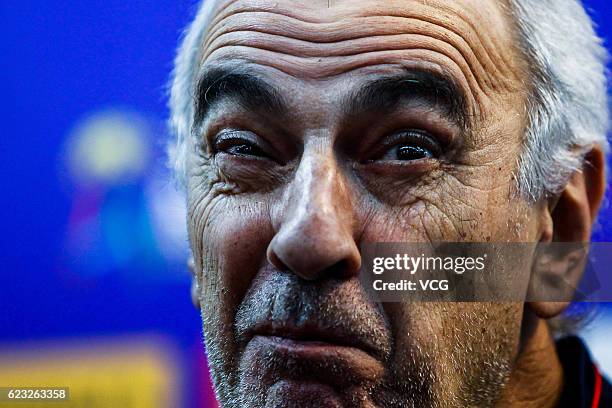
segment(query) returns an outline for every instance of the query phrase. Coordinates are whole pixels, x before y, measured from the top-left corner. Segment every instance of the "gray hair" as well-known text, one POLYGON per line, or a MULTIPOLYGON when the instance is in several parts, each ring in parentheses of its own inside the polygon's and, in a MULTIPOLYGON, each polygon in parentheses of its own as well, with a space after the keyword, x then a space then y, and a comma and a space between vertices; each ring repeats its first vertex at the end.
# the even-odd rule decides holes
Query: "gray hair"
POLYGON ((196 74, 199 70, 198 58, 208 24, 213 16, 215 1, 211 0, 203 0, 200 5, 195 19, 186 29, 178 49, 171 78, 169 106, 170 112, 170 128, 175 137, 174 141, 170 142, 168 151, 169 155, 170 165, 180 186, 185 188, 187 171, 186 166, 186 160, 190 142, 194 120, 194 108, 195 104, 194 91, 196 74))
POLYGON ((519 160, 519 173, 517 178, 519 190, 530 199, 536 200, 544 194, 557 194, 562 190, 572 173, 582 168, 585 155, 597 144, 608 152, 607 132, 609 123, 608 115, 606 69, 607 53, 595 31, 591 20, 579 0, 510 0, 512 11, 515 17, 521 41, 520 46, 530 66, 530 92, 526 106, 529 124, 524 142, 524 151, 519 160))
MULTIPOLYGON (((605 64, 607 53, 595 31, 591 20, 579 0, 509 0, 511 14, 515 17, 520 37, 520 47, 529 65, 529 92, 526 109, 528 124, 524 141, 524 151, 518 159, 517 189, 523 196, 534 201, 546 194, 556 194, 561 191, 572 173, 582 168, 585 156, 596 143, 607 152, 608 144, 606 137, 609 123, 605 64)), ((215 1, 208 0, 202 3, 195 19, 187 29, 178 51, 172 78, 169 104, 171 115, 170 124, 175 137, 170 149, 170 160, 180 184, 185 185, 186 171, 186 155, 189 148, 194 116, 194 80, 199 68, 198 59, 203 38, 209 21, 212 17, 215 1)))

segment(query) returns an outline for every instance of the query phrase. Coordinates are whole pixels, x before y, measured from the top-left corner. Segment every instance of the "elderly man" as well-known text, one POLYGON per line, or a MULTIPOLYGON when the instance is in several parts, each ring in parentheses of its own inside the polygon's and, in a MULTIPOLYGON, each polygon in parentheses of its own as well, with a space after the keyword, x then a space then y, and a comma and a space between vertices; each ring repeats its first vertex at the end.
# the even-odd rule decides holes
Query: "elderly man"
POLYGON ((581 4, 575 0, 307 0, 208 0, 201 6, 182 43, 175 64, 170 105, 177 138, 172 150, 175 167, 187 193, 189 237, 194 259, 193 299, 201 308, 206 347, 218 399, 223 407, 499 407, 610 406, 610 388, 590 361, 583 345, 576 338, 555 344, 548 320, 563 313, 567 302, 374 302, 358 279, 364 242, 588 242, 604 194, 607 117, 604 51, 581 4))

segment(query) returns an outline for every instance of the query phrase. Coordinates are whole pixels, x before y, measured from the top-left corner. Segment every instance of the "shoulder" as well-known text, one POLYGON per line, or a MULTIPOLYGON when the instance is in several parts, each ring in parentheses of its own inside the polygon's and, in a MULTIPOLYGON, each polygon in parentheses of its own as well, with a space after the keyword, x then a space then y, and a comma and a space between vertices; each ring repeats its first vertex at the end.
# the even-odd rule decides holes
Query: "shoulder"
POLYGON ((612 387, 609 382, 600 372, 598 368, 594 363, 586 346, 580 338, 572 336, 563 338, 557 341, 556 346, 557 352, 564 371, 564 386, 560 402, 560 407, 566 408, 612 408, 612 387))

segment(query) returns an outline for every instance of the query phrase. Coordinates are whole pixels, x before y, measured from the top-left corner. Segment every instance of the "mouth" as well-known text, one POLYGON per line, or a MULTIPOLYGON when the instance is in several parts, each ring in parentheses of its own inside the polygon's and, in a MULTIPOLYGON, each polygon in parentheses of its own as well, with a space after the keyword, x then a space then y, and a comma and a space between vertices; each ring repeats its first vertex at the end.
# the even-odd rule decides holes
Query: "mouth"
POLYGON ((265 366, 274 366, 279 378, 302 381, 313 381, 332 384, 342 387, 357 383, 370 382, 374 381, 382 376, 384 372, 384 367, 382 359, 376 349, 365 341, 337 330, 320 328, 313 325, 306 325, 299 327, 287 325, 278 325, 264 324, 253 330, 246 347, 247 353, 258 358, 275 362, 265 366))
POLYGON ((356 336, 338 330, 330 329, 324 329, 317 326, 308 324, 297 327, 283 324, 281 325, 265 324, 255 328, 252 332, 252 337, 260 337, 278 345, 289 349, 299 349, 315 352, 318 350, 323 351, 346 349, 367 354, 376 359, 380 359, 383 357, 377 351, 374 346, 356 336))

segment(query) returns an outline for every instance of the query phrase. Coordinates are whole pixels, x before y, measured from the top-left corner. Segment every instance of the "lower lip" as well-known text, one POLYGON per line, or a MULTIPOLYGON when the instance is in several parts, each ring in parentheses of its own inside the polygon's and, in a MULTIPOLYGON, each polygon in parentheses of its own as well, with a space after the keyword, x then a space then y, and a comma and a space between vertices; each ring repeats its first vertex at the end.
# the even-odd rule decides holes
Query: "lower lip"
POLYGON ((325 375, 337 377, 328 370, 332 366, 337 369, 337 373, 344 372, 351 373, 345 378, 358 379, 362 381, 372 381, 382 376, 384 368, 381 362, 360 348, 318 341, 303 341, 274 336, 266 336, 260 335, 252 338, 251 345, 263 351, 272 351, 284 360, 303 361, 308 362, 309 367, 319 366, 325 375))

